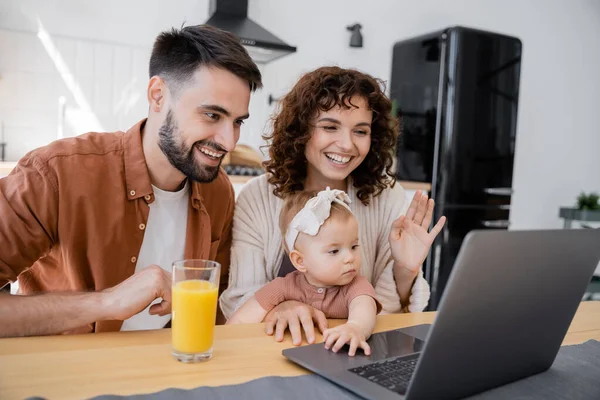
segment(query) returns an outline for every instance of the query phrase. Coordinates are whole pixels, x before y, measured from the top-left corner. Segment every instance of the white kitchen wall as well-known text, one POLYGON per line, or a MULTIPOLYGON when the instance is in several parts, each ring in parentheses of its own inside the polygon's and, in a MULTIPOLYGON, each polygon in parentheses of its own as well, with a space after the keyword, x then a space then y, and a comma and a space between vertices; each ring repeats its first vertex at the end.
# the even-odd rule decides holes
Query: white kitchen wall
POLYGON ((31 149, 44 145, 60 136, 67 137, 93 130, 124 129, 141 119, 147 108, 144 92, 146 85, 148 51, 144 48, 53 35, 49 41, 43 41, 34 33, 0 29, 0 117, 4 126, 4 140, 8 143, 6 156, 8 160, 16 160, 31 149), (65 99, 64 117, 60 118, 59 103, 61 98, 65 99))
POLYGON ((176 0, 172 2, 160 0, 0 0, 0 27, 9 29, 27 31, 37 31, 36 17, 41 20, 49 32, 55 35, 109 42, 116 44, 150 47, 157 33, 163 30, 181 26, 185 22, 189 24, 197 24, 205 22, 208 17, 209 0, 176 0))
MULTIPOLYGON (((275 107, 267 104, 268 95, 281 96, 303 72, 327 64, 354 67, 389 81, 392 44, 399 40, 452 25, 462 25, 518 36, 524 43, 513 204, 510 221, 515 229, 559 227, 558 206, 572 204, 580 190, 600 190, 600 130, 595 120, 600 107, 600 0, 504 0, 380 0, 369 2, 362 0, 249 0, 249 16, 287 42, 298 47, 297 53, 261 67, 266 87, 252 98, 250 107, 251 117, 242 134, 242 142, 258 147, 262 144, 261 135, 268 130, 268 119, 275 107), (350 34, 345 27, 355 21, 363 25, 364 47, 356 50, 348 46, 350 34)), ((7 119, 6 134, 18 138, 6 148, 13 159, 21 156, 24 152, 55 139, 58 114, 58 96, 65 95, 68 108, 82 125, 89 121, 85 114, 73 114, 78 105, 51 61, 36 35, 38 17, 55 42, 82 91, 91 110, 105 130, 124 129, 146 114, 145 88, 147 55, 156 33, 174 25, 203 23, 208 17, 208 0, 180 0, 168 3, 161 0, 0 0, 0 119, 7 119), (134 100, 138 90, 142 96, 134 100)), ((66 135, 80 132, 68 131, 66 135)))
POLYGON ((179 0, 176 7, 168 7, 161 0, 149 1, 28 0, 0 0, 0 120, 3 124, 7 160, 17 160, 29 150, 47 144, 58 137, 66 137, 94 130, 110 131, 127 129, 147 114, 146 90, 148 63, 152 42, 160 31, 184 23, 202 23, 208 17, 208 1, 195 1, 179 0), (58 108, 62 96, 64 103, 63 112, 58 108))
MULTIPOLYGON (((4 125, 4 139, 7 143, 7 160, 17 160, 30 150, 56 139, 59 125, 59 98, 64 95, 66 111, 64 125, 64 137, 100 129, 106 131, 125 130, 147 114, 147 103, 145 95, 147 80, 147 66, 152 43, 159 32, 170 28, 203 23, 209 18, 209 0, 178 0, 168 5, 163 0, 104 0, 100 2, 89 0, 0 0, 0 120, 4 125), (48 50, 38 36, 40 22, 67 68, 66 73, 60 73, 48 50), (71 79, 82 92, 77 99, 64 80, 71 79)), ((241 142, 257 148, 262 145, 261 132, 254 128, 262 124, 243 126, 241 142)), ((251 100, 250 113, 260 115, 263 111, 258 102, 251 100)))

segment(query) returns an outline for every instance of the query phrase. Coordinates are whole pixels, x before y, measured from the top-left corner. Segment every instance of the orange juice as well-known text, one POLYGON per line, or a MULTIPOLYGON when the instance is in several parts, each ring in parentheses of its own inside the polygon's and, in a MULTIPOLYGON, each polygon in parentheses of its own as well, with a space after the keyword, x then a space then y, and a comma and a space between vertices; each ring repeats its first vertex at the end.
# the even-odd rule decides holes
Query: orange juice
POLYGON ((207 281, 199 280, 187 280, 176 283, 172 290, 172 345, 174 350, 183 353, 203 353, 212 348, 217 306, 218 289, 215 285, 207 281))

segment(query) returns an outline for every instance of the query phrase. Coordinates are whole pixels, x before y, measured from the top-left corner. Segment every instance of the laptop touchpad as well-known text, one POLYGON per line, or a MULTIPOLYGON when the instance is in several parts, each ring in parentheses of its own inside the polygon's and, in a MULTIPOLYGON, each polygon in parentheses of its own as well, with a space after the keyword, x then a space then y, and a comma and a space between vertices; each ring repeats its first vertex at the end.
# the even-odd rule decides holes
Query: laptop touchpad
POLYGON ((393 330, 374 334, 372 335, 368 342, 371 348, 371 360, 373 361, 416 353, 421 351, 425 343, 425 342, 413 336, 404 333, 399 330, 393 330))

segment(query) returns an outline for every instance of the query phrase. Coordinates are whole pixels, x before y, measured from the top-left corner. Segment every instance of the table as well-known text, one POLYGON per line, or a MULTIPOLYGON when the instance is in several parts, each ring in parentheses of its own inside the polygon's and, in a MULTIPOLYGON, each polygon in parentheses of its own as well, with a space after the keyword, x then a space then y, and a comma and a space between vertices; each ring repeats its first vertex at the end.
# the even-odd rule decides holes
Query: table
MULTIPOLYGON (((281 354, 282 350, 291 346, 289 335, 284 342, 278 343, 264 334, 262 324, 217 326, 214 357, 210 362, 199 364, 183 364, 175 361, 170 355, 170 330, 135 332, 124 332, 70 336, 0 339, 0 399, 6 400, 40 396, 50 399, 79 399, 104 394, 138 394, 156 392, 170 387, 191 388, 207 385, 212 386, 241 383, 266 376, 298 376, 308 372, 285 359, 281 354)), ((580 306, 563 344, 578 344, 590 339, 600 340, 600 302, 583 302, 580 306)), ((433 322, 435 312, 378 316, 376 331, 385 330, 433 322)), ((341 322, 332 320, 331 326, 341 322)))

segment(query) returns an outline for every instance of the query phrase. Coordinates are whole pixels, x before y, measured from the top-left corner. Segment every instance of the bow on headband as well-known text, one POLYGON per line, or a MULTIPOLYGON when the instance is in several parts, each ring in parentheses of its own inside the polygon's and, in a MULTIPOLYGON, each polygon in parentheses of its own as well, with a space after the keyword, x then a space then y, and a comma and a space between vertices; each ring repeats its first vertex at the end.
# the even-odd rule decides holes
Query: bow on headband
POLYGON ((288 228, 285 238, 285 243, 290 251, 294 250, 294 244, 300 232, 313 236, 317 234, 320 228, 330 215, 331 207, 332 203, 337 203, 343 206, 351 212, 349 205, 352 201, 344 191, 336 189, 332 190, 328 187, 324 190, 319 192, 315 197, 311 198, 292 220, 288 228))

